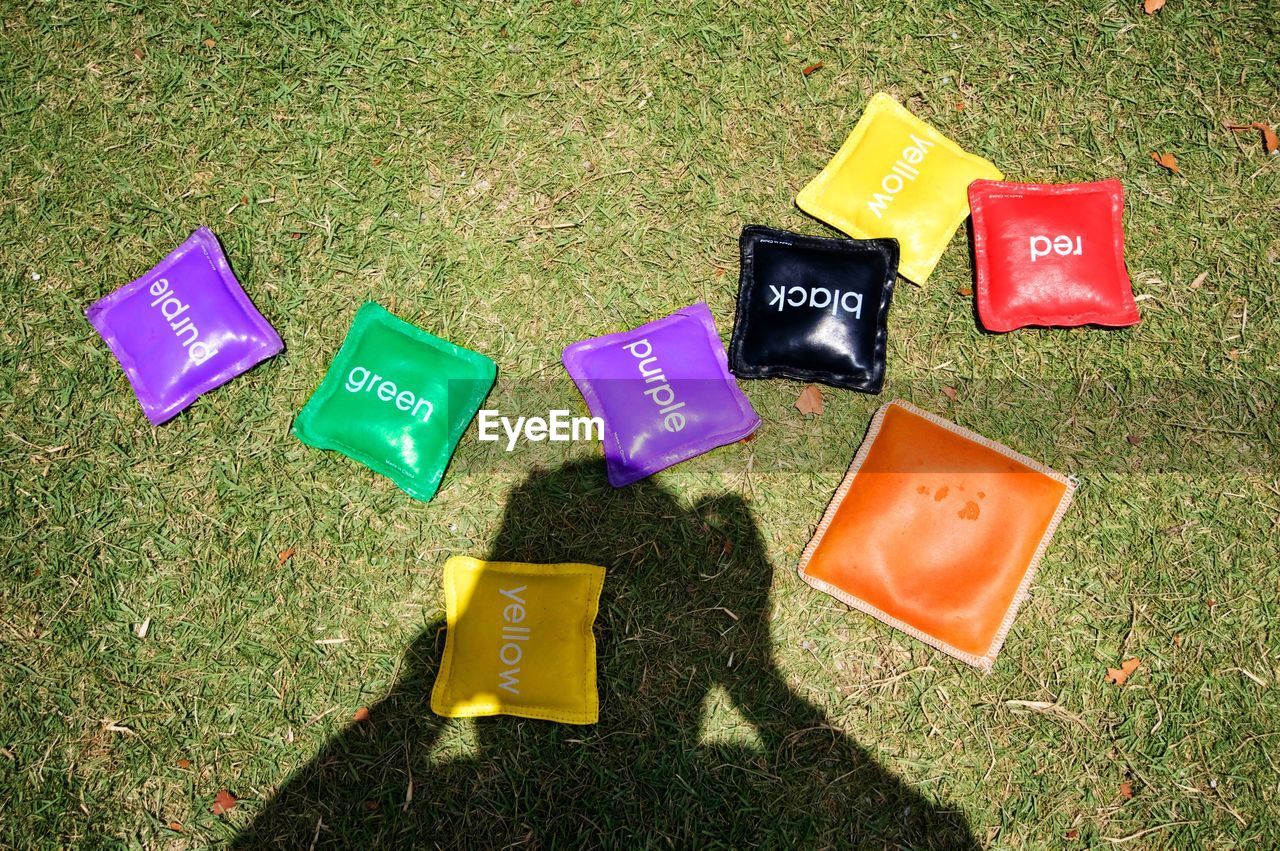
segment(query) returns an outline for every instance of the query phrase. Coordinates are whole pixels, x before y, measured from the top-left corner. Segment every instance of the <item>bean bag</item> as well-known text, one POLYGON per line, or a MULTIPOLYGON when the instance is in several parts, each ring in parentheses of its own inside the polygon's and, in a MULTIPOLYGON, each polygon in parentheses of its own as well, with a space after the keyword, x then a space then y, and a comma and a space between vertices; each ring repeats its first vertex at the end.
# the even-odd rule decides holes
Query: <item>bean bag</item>
POLYGON ((798 573, 812 586, 971 665, 990 670, 1053 535, 1073 496, 1074 481, 1000 444, 901 401, 893 401, 877 411, 864 441, 802 557, 798 573))
POLYGON ((879 93, 872 98, 851 134, 830 162, 797 196, 797 205, 807 213, 858 239, 895 238, 900 244, 899 273, 918 284, 925 283, 958 228, 969 214, 967 187, 976 179, 1000 179, 1003 175, 992 163, 967 151, 901 106, 887 94, 879 93))
POLYGON ((805 236, 760 226, 748 226, 741 234, 741 273, 736 318, 729 353, 732 371, 739 377, 758 378, 781 376, 878 394, 884 382, 888 311, 896 276, 898 245, 893 239, 864 240, 832 239, 805 236))
POLYGON ((1114 327, 1133 325, 1140 320, 1125 262, 1122 220, 1123 186, 1117 179, 1098 182, 1060 185, 1030 184, 977 180, 968 188, 973 221, 976 292, 979 318, 986 330, 1003 332, 1026 326, 1076 326, 1092 324, 1114 327))
POLYGON ((431 710, 444 717, 470 717, 502 714, 574 724, 594 724, 597 720, 596 649, 592 629, 605 572, 603 567, 583 564, 533 564, 485 561, 456 555, 447 561, 444 571, 447 629, 443 661, 431 694, 431 710))
POLYGON ((561 361, 582 393, 592 415, 601 419, 604 425, 603 448, 609 482, 620 488, 678 463, 750 435, 761 421, 727 369, 727 357, 707 305, 701 302, 638 328, 573 343, 564 350, 561 361))
POLYGON ((413 498, 428 502, 435 494, 461 437, 491 389, 496 376, 496 365, 488 358, 442 339, 401 320, 374 302, 367 302, 359 309, 344 342, 320 384, 296 418, 292 430, 297 439, 316 448, 335 450, 388 477, 413 498))
POLYGON ((146 274, 87 307, 86 316, 122 366, 147 419, 155 426, 170 420, 200 397, 282 350, 281 338, 255 307, 232 272, 218 240, 210 230, 202 226, 146 274))

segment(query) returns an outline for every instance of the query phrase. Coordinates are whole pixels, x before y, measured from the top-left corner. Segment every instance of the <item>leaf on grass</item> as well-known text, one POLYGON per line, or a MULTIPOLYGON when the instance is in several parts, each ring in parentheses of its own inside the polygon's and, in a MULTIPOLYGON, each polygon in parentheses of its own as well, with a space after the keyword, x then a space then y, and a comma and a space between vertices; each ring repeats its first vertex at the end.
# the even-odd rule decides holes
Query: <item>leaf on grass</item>
POLYGON ((1144 0, 1143 7, 1146 14, 1153 15, 1165 6, 1166 0, 1144 0))
POLYGON ((177 832, 181 832, 183 828, 181 823, 174 821, 170 821, 167 826, 169 830, 177 832))
POLYGON ((1079 839, 1080 835, 1080 831, 1074 828, 1066 831, 1065 838, 1069 840, 1075 840, 1079 839))
POLYGON ((1262 122, 1253 122, 1252 127, 1261 131, 1263 137, 1264 149, 1268 154, 1275 154, 1280 148, 1280 138, 1272 127, 1262 122))
POLYGON ((1269 154, 1276 154, 1280 149, 1280 138, 1271 126, 1263 122, 1253 122, 1249 124, 1225 124, 1227 129, 1237 132, 1253 130, 1260 131, 1263 142, 1264 151, 1269 154))
POLYGON ((814 385, 808 385, 802 391, 794 404, 795 408, 803 414, 810 415, 821 415, 824 410, 824 401, 820 390, 814 385))
POLYGON ((1130 658, 1122 662, 1121 668, 1117 669, 1113 669, 1109 668, 1105 680, 1118 686, 1123 686, 1129 677, 1140 665, 1140 660, 1137 658, 1130 658))
POLYGON ((278 553, 278 566, 282 566, 296 554, 297 548, 292 546, 278 553))
POLYGON ((138 61, 142 61, 144 59, 144 55, 143 51, 139 48, 134 48, 133 55, 138 61))
POLYGON ((973 293, 973 289, 966 287, 956 289, 957 294, 965 298, 972 297, 973 293))
POLYGON ((1137 446, 1141 444, 1142 440, 1140 436, 1134 434, 1130 434, 1126 436, 1127 442, 1134 446, 1137 446))
POLYGON ((949 386, 943 386, 940 391, 952 401, 956 401, 958 394, 956 388, 949 386))
POLYGON ((187 769, 191 767, 192 763, 190 759, 185 758, 181 758, 176 761, 176 766, 181 769, 187 769))
POLYGON ((217 793, 211 810, 214 815, 222 815, 235 808, 238 804, 238 800, 227 789, 222 789, 217 793))
POLYGON ((1150 156, 1157 164, 1169 171, 1176 174, 1182 174, 1174 154, 1166 152, 1161 154, 1155 152, 1151 152, 1150 156))
POLYGON ((1131 780, 1126 780, 1121 783, 1119 791, 1122 798, 1127 800, 1132 799, 1134 794, 1131 780))
POLYGON ((205 47, 211 48, 215 47, 217 43, 213 38, 207 38, 202 42, 205 47))
POLYGON ((1199 289, 1203 284, 1207 278, 1209 273, 1206 271, 1199 274, 1189 285, 1189 289, 1194 290, 1199 289))
POLYGON ((824 67, 824 64, 821 60, 806 67, 802 70, 803 75, 807 77, 824 67))
POLYGON ((367 721, 370 716, 370 712, 368 708, 363 706, 356 710, 353 716, 353 720, 357 723, 367 721))

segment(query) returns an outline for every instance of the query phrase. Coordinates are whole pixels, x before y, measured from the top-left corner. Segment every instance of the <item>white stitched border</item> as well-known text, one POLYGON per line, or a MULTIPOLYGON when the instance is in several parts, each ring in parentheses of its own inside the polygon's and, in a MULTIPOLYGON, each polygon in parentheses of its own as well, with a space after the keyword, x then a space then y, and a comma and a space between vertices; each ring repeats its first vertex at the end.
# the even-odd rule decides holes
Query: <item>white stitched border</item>
POLYGON ((808 584, 837 598, 849 605, 927 644, 986 672, 990 671, 1011 627, 1018 610, 1029 594, 1029 588, 1051 539, 1071 502, 1077 483, 1068 477, 1014 450, 902 400, 893 400, 880 408, 873 417, 865 438, 810 541, 803 552, 797 570, 801 578, 808 584), (1064 492, 1026 569, 1017 590, 987 651, 980 656, 969 653, 897 619, 865 601, 806 573, 806 569, 872 448, 888 409, 894 405, 969 440, 991 449, 1055 480, 1064 485, 1064 492))

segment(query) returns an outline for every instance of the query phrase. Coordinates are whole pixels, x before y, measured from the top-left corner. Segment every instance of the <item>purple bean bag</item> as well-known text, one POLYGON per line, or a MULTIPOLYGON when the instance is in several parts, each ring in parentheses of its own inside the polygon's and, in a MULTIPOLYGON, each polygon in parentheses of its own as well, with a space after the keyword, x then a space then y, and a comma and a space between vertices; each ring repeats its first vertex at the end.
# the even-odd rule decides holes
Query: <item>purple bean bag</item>
POLYGON ((232 272, 215 235, 202 226, 150 271, 89 306, 85 314, 123 367, 148 420, 156 426, 179 414, 201 395, 216 388, 282 350, 282 340, 254 306, 232 272))
POLYGON ((583 395, 592 414, 604 422, 604 452, 609 480, 614 487, 622 487, 673 465, 748 436, 760 425, 760 419, 728 370, 726 353, 706 304, 701 302, 638 328, 574 343, 565 349, 561 360, 583 395))

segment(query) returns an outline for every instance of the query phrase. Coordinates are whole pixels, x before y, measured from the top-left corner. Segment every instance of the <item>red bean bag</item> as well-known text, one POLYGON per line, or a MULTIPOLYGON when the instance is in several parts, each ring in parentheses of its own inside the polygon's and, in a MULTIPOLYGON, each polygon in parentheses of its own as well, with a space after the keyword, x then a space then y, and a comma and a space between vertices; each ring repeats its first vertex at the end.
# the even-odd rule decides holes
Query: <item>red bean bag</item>
POLYGON ((975 180, 968 188, 973 228, 978 312, 982 325, 990 331, 1004 332, 1026 326, 1064 326, 1097 325, 1115 327, 1137 324, 1139 317, 1124 259, 1124 241, 1122 225, 1123 189, 1119 180, 1114 179, 1091 183, 1054 185, 975 180))

